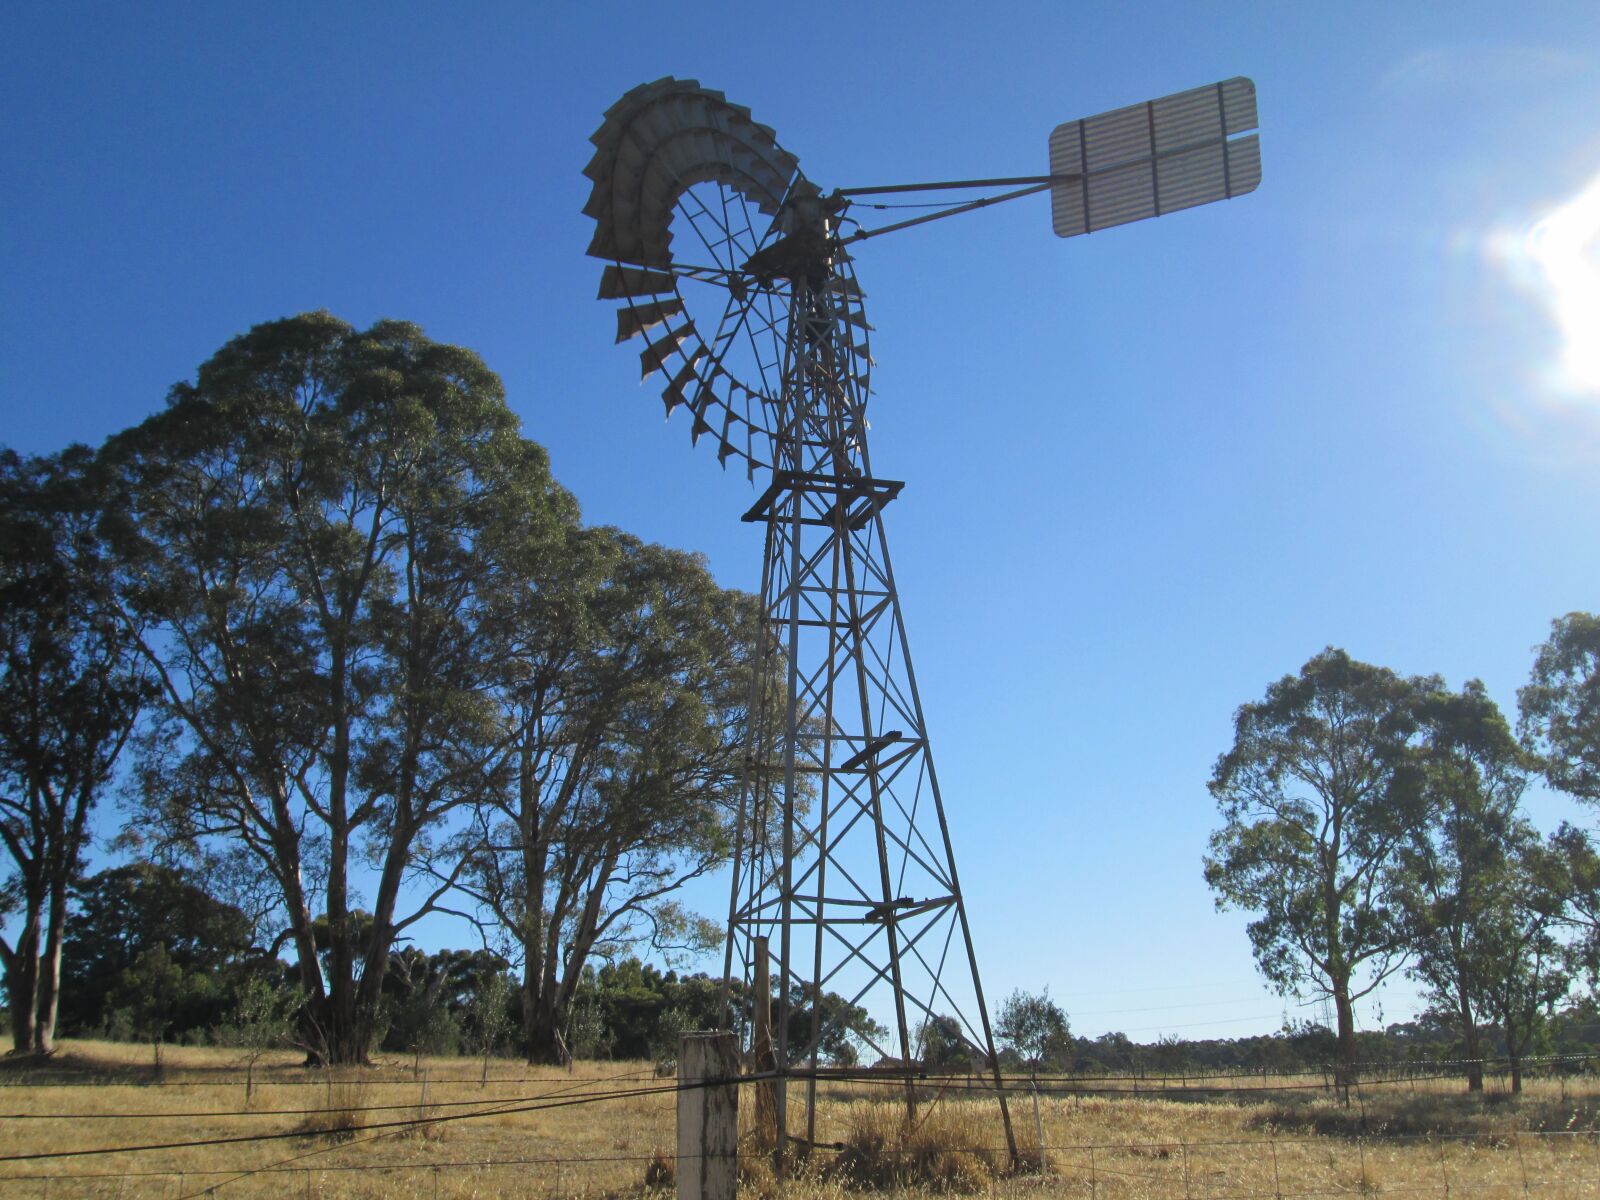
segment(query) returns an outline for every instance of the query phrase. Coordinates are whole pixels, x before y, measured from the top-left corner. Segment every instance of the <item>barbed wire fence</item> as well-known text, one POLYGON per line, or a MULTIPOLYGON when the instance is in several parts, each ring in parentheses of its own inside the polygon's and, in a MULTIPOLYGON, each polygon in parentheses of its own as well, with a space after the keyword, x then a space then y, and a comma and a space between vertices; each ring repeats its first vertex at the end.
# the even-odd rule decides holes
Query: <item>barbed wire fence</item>
MULTIPOLYGON (((664 1153, 475 1155, 450 1158, 373 1157, 358 1163, 315 1163, 311 1159, 457 1122, 680 1093, 704 1087, 759 1083, 771 1075, 689 1082, 654 1079, 654 1072, 632 1071, 610 1076, 494 1080, 497 1086, 539 1084, 543 1090, 506 1097, 449 1100, 228 1110, 29 1111, 9 1104, 0 1121, 117 1121, 351 1117, 345 1141, 300 1129, 31 1152, 6 1152, 0 1141, 0 1197, 94 1195, 188 1197, 226 1195, 236 1183, 272 1181, 273 1194, 342 1195, 340 1180, 358 1171, 399 1185, 369 1194, 420 1195, 465 1194, 452 1185, 467 1177, 475 1185, 515 1171, 524 1191, 499 1186, 494 1194, 547 1195, 584 1169, 633 1165, 640 1183, 664 1153), (67 1160, 273 1143, 294 1139, 318 1141, 310 1150, 263 1164, 198 1168, 54 1169, 67 1160)), ((1287 1200, 1328 1196, 1497 1194, 1600 1195, 1600 1137, 1592 1127, 1533 1131, 1286 1136, 1275 1129, 1257 1138, 1067 1142, 1029 1146, 1044 1171, 1012 1182, 1034 1194, 1083 1196, 1093 1200, 1130 1196, 1191 1200, 1287 1200), (1383 1155, 1409 1149, 1404 1178, 1382 1178, 1383 1155), (1235 1161, 1217 1168, 1218 1155, 1249 1162, 1261 1179, 1252 1186, 1242 1178, 1253 1173, 1235 1161), (1423 1163, 1414 1152, 1418 1146, 1435 1153, 1423 1163)), ((1045 1075, 1007 1080, 1006 1091, 1049 1097, 1134 1097, 1133 1089, 1106 1085, 1138 1082, 1142 1099, 1318 1091, 1320 1082, 1242 1084, 1219 1081, 1257 1078, 1236 1073, 1205 1076, 1092 1076, 1045 1075)), ((1502 1065, 1504 1058, 1424 1064, 1432 1074, 1370 1076, 1358 1082, 1357 1091, 1417 1081, 1461 1080, 1465 1067, 1502 1065)), ((916 1072, 915 1081, 946 1096, 995 1090, 992 1080, 953 1073, 916 1072)), ((822 1073, 819 1082, 904 1088, 906 1074, 862 1070, 822 1073)), ((995 1158, 1006 1154, 1004 1146, 958 1144, 941 1147, 941 1153, 995 1158)), ((1523 1061, 1550 1070, 1591 1061, 1587 1055, 1552 1055, 1523 1061)), ((845 1143, 820 1143, 813 1147, 821 1159, 847 1151, 845 1143)), ((875 1152, 892 1158, 925 1152, 885 1146, 875 1152)), ((477 1077, 439 1081, 477 1085, 477 1077)))
MULTIPOLYGON (((1501 1161, 1487 1164, 1476 1154, 1466 1166, 1446 1152, 1451 1146, 1484 1149, 1485 1137, 1475 1134, 1390 1135, 1355 1139, 1335 1149, 1322 1187, 1283 1179, 1285 1152, 1297 1148, 1327 1149, 1329 1138, 1268 1136, 1263 1138, 1183 1141, 1119 1141, 1047 1144, 1048 1168, 1012 1179, 1020 1193, 1085 1196, 1095 1200, 1131 1195, 1180 1200, 1297 1200, 1318 1197, 1373 1197, 1405 1194, 1530 1196, 1534 1191, 1569 1196, 1600 1193, 1600 1140, 1593 1131, 1510 1132, 1487 1140, 1501 1161), (1202 1179, 1198 1166, 1218 1150, 1258 1157, 1268 1187, 1219 1187, 1202 1179), (1436 1150, 1424 1174, 1413 1161, 1408 1181, 1382 1178, 1380 1152, 1408 1144, 1436 1150), (1166 1169, 1137 1168, 1129 1163, 1166 1163, 1166 1169), (1550 1143, 1562 1145, 1564 1152, 1551 1152, 1550 1143)), ((58 1172, 0 1176, 0 1196, 139 1195, 129 1185, 149 1185, 146 1192, 190 1200, 227 1193, 227 1184, 258 1178, 271 1180, 276 1195, 337 1196, 339 1180, 355 1173, 397 1180, 410 1176, 410 1192, 382 1189, 387 1195, 437 1195, 446 1176, 459 1172, 481 1183, 507 1171, 525 1175, 528 1168, 561 1168, 565 1176, 583 1167, 633 1165, 640 1183, 661 1154, 636 1154, 498 1156, 307 1165, 283 1162, 251 1168, 163 1169, 58 1172)), ((948 1155, 1005 1156, 1004 1145, 953 1145, 940 1151, 948 1155)), ((523 1179, 526 1190, 497 1189, 494 1194, 548 1195, 558 1179, 523 1179)), ((882 1155, 910 1157, 922 1151, 883 1148, 882 1155)))

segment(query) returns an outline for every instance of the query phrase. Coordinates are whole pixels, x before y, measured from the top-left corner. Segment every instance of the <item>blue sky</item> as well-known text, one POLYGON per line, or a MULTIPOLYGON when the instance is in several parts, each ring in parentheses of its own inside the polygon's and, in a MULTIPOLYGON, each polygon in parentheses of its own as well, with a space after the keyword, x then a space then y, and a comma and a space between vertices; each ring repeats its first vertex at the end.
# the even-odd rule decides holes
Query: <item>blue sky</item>
MULTIPOLYGON (((825 6, 803 23, 793 5, 8 5, 0 16, 0 441, 33 452, 101 438, 160 407, 167 387, 252 323, 322 307, 360 325, 395 316, 481 353, 589 518, 706 554, 724 584, 755 587, 761 554, 745 480, 689 446, 684 413, 668 425, 596 294, 582 171, 601 112, 632 85, 667 74, 697 78, 752 108, 823 187, 1044 171, 1048 131, 1059 122, 1242 73, 1258 85, 1265 180, 1251 197, 1068 241, 1054 239, 1042 197, 870 242, 856 257, 874 326, 873 467, 908 485, 885 519, 988 993, 1049 986, 1079 1031, 1234 1036, 1276 1027, 1285 1008, 1255 977, 1240 915, 1213 913, 1199 863, 1216 812, 1204 786, 1237 707, 1329 643, 1400 671, 1481 678, 1508 712, 1552 617, 1600 604, 1592 528, 1600 497, 1600 387, 1561 330, 1600 327, 1593 199, 1528 235, 1600 178, 1600 27, 1590 3, 1399 5, 961 4, 825 6)), ((1541 824, 1589 815, 1542 795, 1531 806, 1541 824)), ((1383 1020, 1411 1012, 1403 985, 1380 996, 1383 1020)))

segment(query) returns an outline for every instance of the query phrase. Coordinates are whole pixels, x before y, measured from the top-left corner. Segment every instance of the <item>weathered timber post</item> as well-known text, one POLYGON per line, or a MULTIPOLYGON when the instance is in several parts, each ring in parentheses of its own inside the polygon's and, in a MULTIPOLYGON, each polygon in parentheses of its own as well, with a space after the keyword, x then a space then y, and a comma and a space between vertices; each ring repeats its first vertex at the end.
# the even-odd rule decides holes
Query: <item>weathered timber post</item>
POLYGON ((1037 1079, 1035 1076, 1032 1080, 1032 1091, 1033 1109, 1035 1118, 1040 1174, 1050 1174, 1049 1158, 1045 1148, 1046 1144, 1042 1123, 1039 1091, 1037 1079))
POLYGON ((677 1200, 734 1200, 737 1186, 738 1100, 738 1052, 734 1033, 686 1033, 680 1040, 678 1060, 677 1131, 677 1200))
MULTIPOLYGON (((770 966, 767 937, 755 937, 754 941, 753 1004, 753 1031, 749 1067, 751 1074, 770 1074, 776 1070, 776 1059, 773 1047, 770 966)), ((779 1144, 777 1095, 781 1080, 769 1079, 755 1084, 755 1129, 758 1145, 766 1149, 777 1149, 779 1144)))

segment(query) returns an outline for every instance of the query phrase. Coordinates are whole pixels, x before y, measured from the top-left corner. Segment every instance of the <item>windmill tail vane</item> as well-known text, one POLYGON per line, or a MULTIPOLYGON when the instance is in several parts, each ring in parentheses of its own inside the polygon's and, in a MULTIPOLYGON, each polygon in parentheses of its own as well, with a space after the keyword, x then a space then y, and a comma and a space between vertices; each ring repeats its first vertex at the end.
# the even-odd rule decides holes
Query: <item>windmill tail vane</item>
POLYGON ((1260 181, 1254 85, 1238 78, 1058 126, 1049 139, 1049 174, 824 190, 802 175, 798 161, 744 108, 694 81, 666 78, 634 88, 605 113, 586 172, 594 187, 584 211, 597 222, 589 253, 605 261, 599 298, 617 302, 617 342, 642 339, 641 377, 658 376, 667 416, 687 408, 692 441, 711 435, 720 461, 739 460, 760 492, 742 519, 762 529, 761 615, 733 860, 724 962, 726 1023, 739 1026, 749 1052, 807 1087, 804 1135, 788 1129, 786 1087, 773 1097, 776 1137, 815 1141, 816 1079, 827 1067, 875 1067, 904 1077, 906 1106, 915 1111, 914 1077, 927 1070, 969 1069, 992 1078, 1013 1159, 1015 1139, 886 539, 884 513, 904 484, 873 475, 867 443, 871 331, 850 248, 873 237, 1048 190, 1055 233, 1071 237, 1247 193, 1260 181), (854 223, 849 210, 868 194, 1010 189, 871 230, 854 223), (754 989, 771 975, 775 998, 770 1031, 754 989))

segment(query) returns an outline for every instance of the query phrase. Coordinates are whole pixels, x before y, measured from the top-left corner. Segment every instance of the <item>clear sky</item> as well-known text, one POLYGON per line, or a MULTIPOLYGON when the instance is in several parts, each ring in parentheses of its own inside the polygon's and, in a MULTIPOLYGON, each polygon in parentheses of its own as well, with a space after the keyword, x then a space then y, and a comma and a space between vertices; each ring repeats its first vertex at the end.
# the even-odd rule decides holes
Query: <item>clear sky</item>
MULTIPOLYGON (((988 993, 1049 986, 1082 1034, 1233 1036, 1275 1028, 1286 1009, 1256 978, 1239 914, 1214 914, 1199 862, 1217 814, 1204 786, 1237 707, 1329 643, 1395 670, 1481 678, 1508 713, 1553 616, 1600 605, 1594 526, 1600 479, 1600 24, 1593 3, 1116 4, 675 4, 8 4, 0 14, 0 442, 36 452, 102 438, 159 408, 167 388, 250 324, 320 307, 360 325, 395 316, 481 353, 589 518, 706 554, 724 584, 755 588, 761 555, 748 482, 689 445, 685 413, 669 425, 596 294, 583 168, 603 110, 632 85, 664 75, 697 78, 752 108, 822 187, 1041 172, 1055 123, 1243 73, 1258 84, 1265 179, 1252 196, 1068 241, 1054 239, 1042 197, 884 238, 856 256, 874 333, 873 466, 908 486, 885 520, 988 993)), ((1361 1010, 1365 1027, 1411 1013, 1404 985, 1361 1010)), ((1543 795, 1532 806, 1540 824, 1590 815, 1543 795)))

